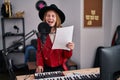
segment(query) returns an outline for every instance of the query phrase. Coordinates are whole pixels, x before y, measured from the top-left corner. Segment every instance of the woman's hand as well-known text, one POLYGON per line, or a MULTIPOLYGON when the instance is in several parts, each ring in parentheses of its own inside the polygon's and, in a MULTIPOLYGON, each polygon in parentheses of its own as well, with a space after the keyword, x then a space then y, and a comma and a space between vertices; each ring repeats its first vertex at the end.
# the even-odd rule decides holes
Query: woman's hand
POLYGON ((66 46, 67 47, 71 50, 75 49, 74 48, 74 43, 72 42, 68 42, 66 46))
POLYGON ((39 66, 36 68, 36 72, 40 72, 39 73, 43 72, 44 68, 43 70, 43 66, 39 66))

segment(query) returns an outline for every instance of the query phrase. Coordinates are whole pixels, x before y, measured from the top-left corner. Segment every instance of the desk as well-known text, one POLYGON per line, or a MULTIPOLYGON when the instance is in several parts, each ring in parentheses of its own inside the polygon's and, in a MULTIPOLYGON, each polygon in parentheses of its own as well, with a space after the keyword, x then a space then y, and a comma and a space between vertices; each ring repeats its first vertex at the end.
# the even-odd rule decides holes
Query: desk
MULTIPOLYGON (((72 72, 76 73, 85 74, 98 73, 100 72, 99 68, 91 68, 87 69, 82 69, 76 70, 64 71, 63 73, 66 75, 70 73, 74 73, 72 72)), ((25 75, 17 76, 17 80, 24 80, 26 77, 27 79, 26 80, 33 80, 34 78, 34 74, 30 74, 32 75, 25 75)))

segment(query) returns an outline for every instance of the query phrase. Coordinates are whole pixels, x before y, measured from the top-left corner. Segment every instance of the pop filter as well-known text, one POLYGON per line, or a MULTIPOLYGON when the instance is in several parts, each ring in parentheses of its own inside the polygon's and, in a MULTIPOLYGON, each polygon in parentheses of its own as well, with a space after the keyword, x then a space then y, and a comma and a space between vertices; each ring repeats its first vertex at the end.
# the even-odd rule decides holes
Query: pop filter
POLYGON ((49 26, 49 24, 45 22, 41 22, 38 26, 38 31, 40 34, 40 38, 43 44, 45 42, 46 38, 46 37, 51 31, 51 26, 49 26))
POLYGON ((38 30, 40 34, 49 34, 51 30, 51 28, 48 23, 44 22, 41 22, 38 26, 38 30))

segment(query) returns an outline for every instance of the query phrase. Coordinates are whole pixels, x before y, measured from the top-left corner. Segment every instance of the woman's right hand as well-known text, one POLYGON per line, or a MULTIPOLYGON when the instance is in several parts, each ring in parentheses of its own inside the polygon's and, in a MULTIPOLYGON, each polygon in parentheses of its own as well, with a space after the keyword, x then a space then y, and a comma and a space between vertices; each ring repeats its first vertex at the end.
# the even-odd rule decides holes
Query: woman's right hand
POLYGON ((39 73, 43 72, 43 66, 39 66, 36 68, 36 72, 40 72, 39 73))

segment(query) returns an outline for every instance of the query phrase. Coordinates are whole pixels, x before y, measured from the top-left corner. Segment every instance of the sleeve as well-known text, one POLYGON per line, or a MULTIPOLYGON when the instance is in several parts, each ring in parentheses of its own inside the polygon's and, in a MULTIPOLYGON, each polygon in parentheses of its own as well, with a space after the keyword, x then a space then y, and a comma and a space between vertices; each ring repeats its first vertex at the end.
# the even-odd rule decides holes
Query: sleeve
POLYGON ((72 50, 68 51, 69 50, 63 50, 64 59, 63 62, 62 66, 65 71, 69 70, 68 69, 68 68, 66 64, 67 60, 72 56, 72 50))
POLYGON ((39 37, 37 40, 37 46, 36 59, 36 65, 39 66, 43 66, 44 64, 43 56, 41 48, 41 43, 39 37))

